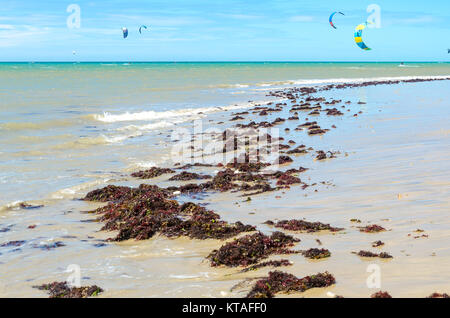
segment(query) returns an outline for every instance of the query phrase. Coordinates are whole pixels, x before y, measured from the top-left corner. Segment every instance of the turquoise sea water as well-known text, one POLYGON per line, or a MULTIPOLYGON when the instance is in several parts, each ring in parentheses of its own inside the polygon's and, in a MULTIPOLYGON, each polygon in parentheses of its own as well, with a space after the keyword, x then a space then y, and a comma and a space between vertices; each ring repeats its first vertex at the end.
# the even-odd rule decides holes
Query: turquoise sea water
POLYGON ((318 85, 329 82, 423 76, 444 76, 450 74, 450 63, 346 63, 133 63, 118 62, 114 63, 0 63, 0 191, 3 195, 0 199, 0 206, 17 201, 43 199, 53 192, 95 179, 106 171, 120 172, 141 162, 140 153, 130 148, 164 131, 208 113, 214 113, 218 111, 215 107, 231 107, 237 109, 248 107, 248 100, 264 101, 269 90, 279 87, 307 85, 318 85))

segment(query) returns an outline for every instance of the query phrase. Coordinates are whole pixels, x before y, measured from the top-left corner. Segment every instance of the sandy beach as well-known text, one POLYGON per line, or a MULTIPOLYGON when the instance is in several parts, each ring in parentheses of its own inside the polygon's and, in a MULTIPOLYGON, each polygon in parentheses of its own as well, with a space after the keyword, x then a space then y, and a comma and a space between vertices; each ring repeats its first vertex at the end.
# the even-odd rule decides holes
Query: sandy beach
MULTIPOLYGON (((418 74, 420 68, 405 71, 405 75, 368 78, 363 75, 336 80, 336 77, 292 81, 287 78, 221 86, 215 83, 216 100, 224 101, 222 106, 212 99, 210 90, 197 83, 201 88, 191 94, 181 91, 176 94, 180 108, 165 109, 166 105, 141 111, 137 105, 125 112, 121 109, 102 112, 84 111, 97 101, 83 99, 87 105, 73 110, 80 122, 80 131, 66 125, 75 121, 56 114, 50 130, 44 122, 1 121, 0 127, 11 139, 30 143, 26 150, 13 146, 1 153, 9 162, 0 168, 12 172, 10 164, 24 177, 5 173, 1 185, 4 196, 0 213, 0 271, 7 274, 0 282, 0 297, 46 297, 46 292, 31 287, 67 279, 69 275, 68 266, 79 266, 82 286, 99 285, 104 291, 98 297, 246 297, 258 281, 276 269, 303 278, 317 273, 331 273, 333 281, 323 287, 285 293, 276 291, 275 297, 369 297, 382 289, 394 297, 429 297, 433 292, 449 293, 450 272, 449 125, 450 78, 447 65, 436 73, 418 74), (174 145, 180 145, 173 132, 183 130, 192 133, 192 163, 211 163, 204 154, 206 146, 197 140, 214 127, 218 131, 213 140, 223 142, 220 136, 229 128, 269 129, 269 134, 283 138, 277 144, 276 157, 291 158, 280 165, 272 164, 273 171, 265 173, 261 167, 246 171, 244 165, 227 166, 231 161, 214 162, 211 166, 181 167, 187 163, 174 156, 174 145), (237 239, 260 232, 270 238, 277 230, 296 240, 250 262, 247 259, 233 265, 214 264, 211 254, 237 239), (331 226, 332 230, 293 230, 275 226, 280 220, 302 220, 331 226), (151 214, 165 210, 170 218, 173 214, 177 223, 199 220, 171 227, 167 225, 175 219, 154 224, 151 214), (172 170, 151 178, 133 177, 131 174, 156 167, 172 170), (131 187, 104 193, 112 196, 106 199, 90 192, 108 185, 131 187), (40 158, 52 157, 53 168, 36 177, 36 167, 42 167, 40 158), (269 261, 286 260, 279 268, 269 265, 247 271, 246 268, 269 261), (132 195, 131 189, 143 184, 158 186, 132 195), (196 96, 203 96, 202 102, 191 108, 184 104, 196 96), (305 251, 330 253, 319 259, 310 259, 305 251), (376 271, 379 284, 375 288, 368 281, 376 271), (169 181, 185 171, 186 181, 169 181), (196 204, 191 213, 183 210, 188 202, 196 204), (113 231, 101 230, 110 219, 113 231), (373 257, 360 256, 369 251, 378 255, 373 257), (211 177, 200 180, 198 175, 188 175, 187 172, 211 177), (137 217, 128 220, 125 215, 136 213, 137 217), (370 234, 376 225, 383 229, 370 234), (211 222, 211 210, 218 215, 211 222), (123 206, 134 206, 133 213, 123 206), (207 231, 201 222, 209 223, 207 231), (201 132, 194 125, 202 124, 201 132), (286 247, 290 253, 279 252, 286 247), (145 206, 150 199, 154 205, 145 206)), ((125 95, 119 104, 130 109, 125 95)), ((89 94, 85 89, 73 93, 74 96, 89 94)), ((144 93, 131 103, 144 101, 144 93)), ((161 101, 166 97, 162 88, 161 101)))

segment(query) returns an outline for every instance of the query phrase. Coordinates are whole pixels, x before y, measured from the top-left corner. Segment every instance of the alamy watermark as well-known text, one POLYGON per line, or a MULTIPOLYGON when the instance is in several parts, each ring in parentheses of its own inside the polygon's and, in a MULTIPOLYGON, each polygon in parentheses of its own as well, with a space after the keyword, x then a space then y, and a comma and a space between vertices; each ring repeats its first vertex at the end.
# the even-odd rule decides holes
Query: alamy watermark
POLYGON ((70 273, 70 274, 66 280, 68 286, 73 287, 77 287, 77 288, 81 287, 81 267, 77 264, 71 264, 67 267, 66 272, 70 273))
POLYGON ((371 264, 366 268, 367 273, 371 273, 370 274, 367 278, 366 282, 367 288, 372 289, 380 289, 381 287, 381 269, 379 265, 375 264, 371 264))
POLYGON ((256 163, 258 162, 270 164, 270 170, 278 169, 279 159, 280 133, 278 128, 257 128, 251 127, 233 128, 222 131, 217 128, 209 128, 203 131, 203 125, 201 120, 195 120, 193 123, 193 131, 186 128, 178 128, 172 132, 171 138, 174 143, 171 153, 171 158, 174 163, 178 163, 183 165, 199 163, 213 165, 226 164, 231 162, 240 163, 256 163))
POLYGON ((70 13, 66 21, 68 29, 77 29, 81 28, 81 7, 77 4, 70 4, 67 8, 66 12, 70 13))
POLYGON ((368 18, 367 20, 369 29, 370 28, 381 28, 381 7, 377 4, 370 4, 367 8, 366 12, 371 13, 368 18))

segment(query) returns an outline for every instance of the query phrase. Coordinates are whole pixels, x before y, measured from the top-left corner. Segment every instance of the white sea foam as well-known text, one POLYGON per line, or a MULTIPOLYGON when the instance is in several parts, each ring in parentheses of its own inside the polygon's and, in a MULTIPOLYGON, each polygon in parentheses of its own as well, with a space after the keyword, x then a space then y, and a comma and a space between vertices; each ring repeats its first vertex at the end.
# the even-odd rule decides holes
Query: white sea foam
POLYGON ((104 135, 104 134, 94 137, 83 137, 76 140, 63 143, 52 146, 51 149, 61 151, 69 149, 83 149, 99 145, 112 144, 119 143, 128 139, 133 138, 139 137, 143 135, 143 133, 139 131, 132 131, 132 132, 113 135, 104 135))
POLYGON ((2 206, 0 206, 0 212, 6 211, 9 210, 13 210, 18 209, 20 208, 20 204, 24 202, 21 201, 15 201, 6 204, 2 206))
POLYGON ((133 165, 135 167, 146 169, 149 169, 156 166, 157 165, 153 162, 149 162, 151 161, 147 162, 138 162, 133 165))
POLYGON ((255 103, 263 103, 268 101, 263 101, 255 102, 257 101, 250 103, 244 103, 219 107, 191 108, 158 112, 159 111, 149 111, 135 112, 133 113, 127 112, 120 114, 113 114, 106 112, 100 115, 98 114, 94 115, 94 119, 102 122, 109 123, 129 121, 152 121, 161 119, 176 118, 179 120, 180 117, 190 117, 203 114, 231 110, 247 108, 254 106, 255 103))
POLYGON ((272 90, 275 88, 273 86, 300 85, 316 85, 331 84, 354 83, 358 83, 370 81, 380 82, 383 81, 391 81, 418 80, 434 80, 445 79, 450 77, 450 75, 443 76, 413 76, 391 77, 377 77, 355 78, 338 78, 316 79, 304 79, 298 80, 280 81, 268 83, 263 83, 257 84, 254 86, 264 87, 268 88, 260 88, 252 89, 257 91, 272 90))
POLYGON ((173 126, 178 123, 180 123, 183 121, 176 121, 172 122, 164 121, 160 121, 160 122, 143 125, 130 125, 118 128, 117 127, 117 131, 147 131, 166 128, 173 126))
POLYGON ((247 88, 251 85, 247 84, 219 84, 217 85, 211 85, 208 87, 213 88, 247 88))
MULTIPOLYGON (((260 101, 252 103, 244 103, 220 107, 192 108, 163 111, 155 111, 127 112, 119 114, 113 114, 108 112, 93 115, 94 119, 101 122, 110 123, 130 121, 154 121, 162 119, 189 117, 209 113, 223 111, 246 108, 252 107, 256 103, 262 104, 268 101, 260 101)), ((377 77, 355 78, 338 78, 316 79, 304 79, 261 83, 253 85, 260 88, 250 89, 257 91, 274 90, 274 86, 301 85, 321 85, 328 84, 351 83, 357 83, 369 81, 384 81, 395 80, 400 81, 417 79, 422 80, 445 79, 450 77, 449 74, 444 76, 413 76, 391 77, 377 77)), ((241 85, 236 87, 246 87, 249 85, 239 84, 234 85, 241 85)), ((153 126, 148 126, 147 130, 151 130, 153 126)))
POLYGON ((83 193, 90 189, 100 185, 106 184, 114 179, 108 178, 104 178, 102 179, 98 179, 93 181, 80 184, 72 187, 61 189, 51 194, 50 195, 50 199, 54 200, 69 199, 73 199, 80 196, 83 193))
POLYGON ((448 78, 450 75, 446 76, 414 76, 392 77, 384 77, 362 78, 343 78, 327 79, 305 80, 297 80, 293 83, 297 85, 304 84, 311 84, 346 83, 354 83, 370 81, 388 81, 390 80, 395 81, 412 80, 417 79, 421 80, 442 79, 448 78))

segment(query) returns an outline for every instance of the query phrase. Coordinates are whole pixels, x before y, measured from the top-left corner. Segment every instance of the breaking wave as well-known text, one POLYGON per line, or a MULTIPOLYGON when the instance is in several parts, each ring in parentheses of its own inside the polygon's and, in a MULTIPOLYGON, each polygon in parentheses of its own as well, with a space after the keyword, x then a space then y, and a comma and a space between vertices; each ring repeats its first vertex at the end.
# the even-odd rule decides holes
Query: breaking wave
POLYGON ((220 107, 192 108, 165 111, 161 112, 155 111, 149 111, 135 112, 133 113, 127 112, 120 114, 113 114, 106 112, 102 114, 97 114, 93 115, 94 119, 102 122, 109 123, 129 121, 151 121, 155 120, 172 118, 176 118, 180 121, 180 117, 187 117, 187 119, 192 119, 193 116, 209 113, 239 109, 248 108, 253 106, 258 103, 263 103, 268 101, 262 101, 256 102, 238 104, 220 107))

